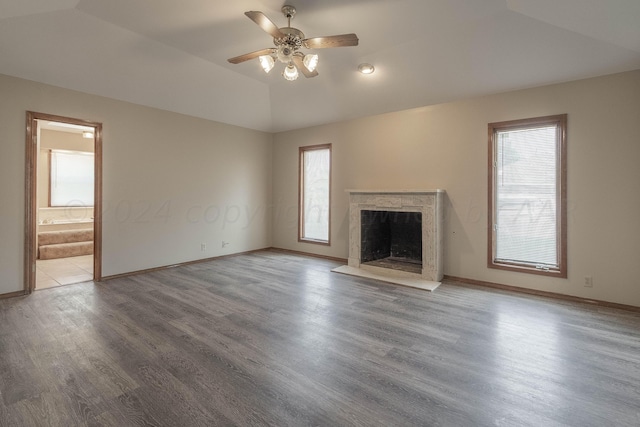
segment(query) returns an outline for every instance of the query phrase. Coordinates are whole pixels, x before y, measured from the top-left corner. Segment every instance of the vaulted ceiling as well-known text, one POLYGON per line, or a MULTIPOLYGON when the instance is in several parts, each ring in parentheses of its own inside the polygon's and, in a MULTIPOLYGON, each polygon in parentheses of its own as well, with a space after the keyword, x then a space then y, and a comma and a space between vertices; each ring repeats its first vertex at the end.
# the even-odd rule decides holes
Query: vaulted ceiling
POLYGON ((237 0, 0 0, 0 73, 262 131, 276 132, 470 97, 631 70, 640 68, 640 0, 237 0), (280 77, 281 67, 266 75, 255 60, 235 65, 226 62, 230 57, 273 46, 272 38, 244 15, 244 11, 261 10, 279 27, 287 24, 280 10, 285 2, 298 8, 291 25, 312 37, 356 32, 360 40, 359 46, 314 50, 320 56, 319 76, 289 82, 280 77), (364 62, 372 63, 377 71, 371 75, 358 74, 357 65, 364 62))

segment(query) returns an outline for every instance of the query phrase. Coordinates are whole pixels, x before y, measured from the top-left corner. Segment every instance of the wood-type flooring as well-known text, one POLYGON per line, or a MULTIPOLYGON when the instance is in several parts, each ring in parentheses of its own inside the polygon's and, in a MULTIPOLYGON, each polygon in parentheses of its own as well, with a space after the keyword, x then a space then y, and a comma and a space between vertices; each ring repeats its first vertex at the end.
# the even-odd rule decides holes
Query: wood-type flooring
POLYGON ((91 282, 38 291, 27 297, 0 300, 0 426, 468 426, 640 426, 640 316, 634 312, 444 282, 434 293, 331 272, 338 262, 269 250, 115 279, 96 284, 91 282))

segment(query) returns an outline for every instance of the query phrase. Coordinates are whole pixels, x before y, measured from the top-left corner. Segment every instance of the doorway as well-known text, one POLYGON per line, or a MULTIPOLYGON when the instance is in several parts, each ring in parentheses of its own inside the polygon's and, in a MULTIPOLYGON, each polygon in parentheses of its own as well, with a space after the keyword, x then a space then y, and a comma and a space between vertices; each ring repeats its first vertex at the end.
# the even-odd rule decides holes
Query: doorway
POLYGON ((25 268, 25 293, 30 293, 37 289, 93 280, 98 282, 101 278, 102 148, 102 124, 96 122, 35 112, 27 112, 26 161, 25 268))

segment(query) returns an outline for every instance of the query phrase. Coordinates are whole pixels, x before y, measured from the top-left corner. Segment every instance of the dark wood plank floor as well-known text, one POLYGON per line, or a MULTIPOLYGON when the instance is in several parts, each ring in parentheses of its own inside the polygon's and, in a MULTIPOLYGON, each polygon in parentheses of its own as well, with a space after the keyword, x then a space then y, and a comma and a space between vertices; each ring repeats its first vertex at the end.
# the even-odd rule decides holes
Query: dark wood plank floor
POLYGON ((39 291, 28 297, 0 301, 0 426, 21 426, 152 426, 272 425, 277 426, 388 426, 419 425, 436 426, 640 426, 640 316, 635 313, 474 287, 445 284, 432 293, 329 272, 336 262, 275 252, 259 252, 93 284, 81 284, 39 291))

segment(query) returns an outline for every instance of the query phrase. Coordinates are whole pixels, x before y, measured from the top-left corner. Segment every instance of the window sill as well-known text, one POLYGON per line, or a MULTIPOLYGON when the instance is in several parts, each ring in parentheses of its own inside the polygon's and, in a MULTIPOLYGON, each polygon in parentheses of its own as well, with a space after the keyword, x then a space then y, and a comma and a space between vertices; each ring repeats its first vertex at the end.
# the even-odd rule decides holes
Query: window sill
POLYGON ((488 262, 488 268, 517 272, 522 273, 539 275, 551 277, 562 278, 567 278, 567 273, 565 269, 559 268, 538 268, 534 266, 525 264, 499 263, 501 262, 488 262))
POLYGON ((305 238, 299 238, 298 241, 302 243, 308 243, 315 244, 319 245, 330 246, 330 241, 320 240, 311 239, 305 238))

